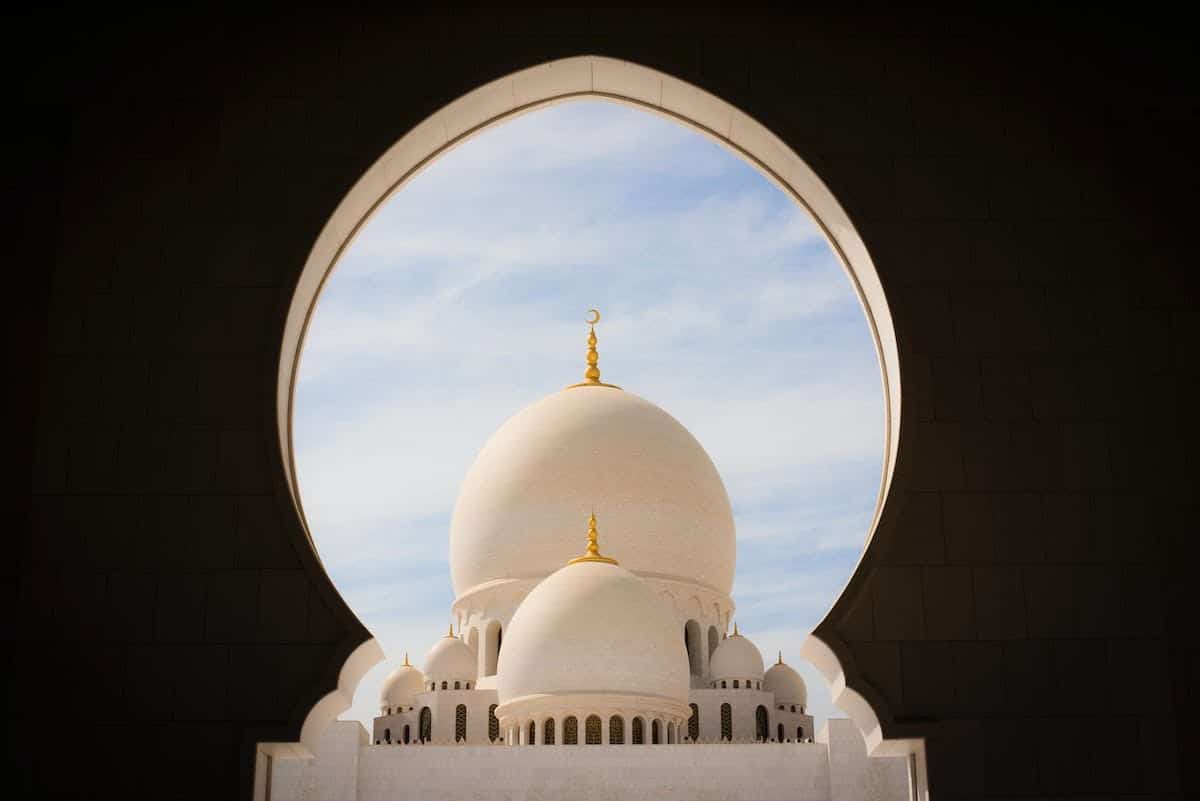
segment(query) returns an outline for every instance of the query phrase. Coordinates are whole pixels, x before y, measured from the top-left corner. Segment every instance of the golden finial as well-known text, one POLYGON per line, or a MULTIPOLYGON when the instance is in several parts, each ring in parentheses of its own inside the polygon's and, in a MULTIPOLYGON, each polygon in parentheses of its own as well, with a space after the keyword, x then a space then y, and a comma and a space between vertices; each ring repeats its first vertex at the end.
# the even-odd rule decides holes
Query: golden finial
POLYGON ((445 637, 450 638, 454 638, 453 626, 453 622, 451 622, 448 627, 448 631, 445 637))
POLYGON ((409 662, 409 656, 407 651, 406 650, 404 657, 404 661, 403 666, 411 666, 409 662))
POLYGON ((600 554, 598 546, 598 538, 596 518, 594 512, 589 516, 588 527, 588 543, 586 551, 584 555, 569 560, 567 564, 573 564, 587 562, 599 562, 616 565, 618 564, 616 560, 600 554))
POLYGON ((734 623, 734 627, 733 636, 740 636, 738 629, 738 626, 736 620, 734 623))
POLYGON ((781 649, 779 652, 777 664, 781 665, 784 664, 782 658, 782 654, 781 649))
POLYGON ((572 385, 568 388, 592 386, 599 386, 620 389, 619 387, 601 382, 600 377, 600 371, 598 367, 598 351, 596 347, 598 341, 595 332, 595 326, 601 319, 600 312, 596 309, 590 309, 590 317, 585 321, 589 324, 588 349, 586 358, 588 366, 585 371, 585 381, 572 385))

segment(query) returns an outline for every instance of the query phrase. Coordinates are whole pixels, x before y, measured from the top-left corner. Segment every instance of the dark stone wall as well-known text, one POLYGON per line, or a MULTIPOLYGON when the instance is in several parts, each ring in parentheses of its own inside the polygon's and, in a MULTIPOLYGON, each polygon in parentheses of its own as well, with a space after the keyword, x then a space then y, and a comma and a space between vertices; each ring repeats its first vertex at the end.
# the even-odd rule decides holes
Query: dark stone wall
POLYGON ((16 87, 9 124, 10 325, 15 473, 22 478, 5 576, 5 786, 32 797, 247 798, 255 741, 294 740, 310 706, 332 688, 346 655, 369 635, 330 585, 288 500, 274 431, 274 378, 284 311, 309 247, 340 198, 377 155, 428 114, 485 81, 552 58, 595 52, 640 62, 700 85, 756 116, 806 159, 842 201, 874 256, 896 320, 904 393, 900 463, 879 531, 849 588, 817 631, 842 657, 850 685, 871 699, 889 737, 925 736, 934 798, 1180 797, 1200 789, 1194 728, 1200 660, 1189 606, 1195 534, 1196 295, 1190 277, 1198 128, 1192 46, 1174 20, 1081 16, 1011 18, 803 16, 778 12, 454 11, 378 18, 337 14, 41 13, 12 19, 6 65, 16 87))

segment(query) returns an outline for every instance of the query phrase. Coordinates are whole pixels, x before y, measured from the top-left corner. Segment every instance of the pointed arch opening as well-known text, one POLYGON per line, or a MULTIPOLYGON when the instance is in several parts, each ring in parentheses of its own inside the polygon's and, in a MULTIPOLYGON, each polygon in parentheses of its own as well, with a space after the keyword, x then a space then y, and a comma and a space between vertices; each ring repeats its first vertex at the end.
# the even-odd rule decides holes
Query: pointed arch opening
MULTIPOLYGON (((289 308, 282 336, 276 398, 277 426, 287 486, 298 514, 306 527, 292 444, 293 403, 299 355, 316 298, 332 267, 378 205, 442 152, 507 118, 556 102, 592 96, 632 105, 667 116, 705 134, 743 156, 811 213, 846 268, 865 307, 882 368, 886 416, 884 465, 876 510, 866 538, 870 543, 892 480, 899 440, 899 355, 883 289, 862 239, 837 201, 812 170, 792 150, 760 124, 720 99, 675 78, 636 64, 593 56, 581 56, 527 69, 488 84, 438 112, 399 141, 351 189, 321 233, 307 259, 289 308)), ((263 743, 261 749, 266 755, 310 753, 321 730, 350 705, 355 686, 370 666, 383 657, 379 646, 370 640, 357 650, 328 694, 309 712, 302 726, 299 751, 287 743, 263 743)), ((880 718, 871 705, 880 700, 845 691, 834 701, 847 710, 868 739, 868 751, 897 755, 903 753, 923 754, 920 740, 894 740, 885 747, 880 718)), ((849 687, 840 662, 829 645, 809 637, 812 649, 831 657, 821 670, 835 687, 849 687)), ((485 659, 483 676, 495 675, 494 662, 489 669, 485 659)), ((495 653, 498 660, 501 638, 497 624, 495 653)))

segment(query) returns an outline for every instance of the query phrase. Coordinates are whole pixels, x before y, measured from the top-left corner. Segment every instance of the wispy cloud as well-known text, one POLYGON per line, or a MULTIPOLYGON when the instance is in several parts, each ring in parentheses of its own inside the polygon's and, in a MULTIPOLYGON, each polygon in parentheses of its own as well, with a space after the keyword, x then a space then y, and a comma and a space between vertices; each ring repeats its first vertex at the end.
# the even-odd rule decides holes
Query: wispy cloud
MULTIPOLYGON (((518 409, 576 379, 582 369, 582 311, 593 305, 602 308, 601 363, 605 375, 663 407, 691 429, 711 454, 729 490, 739 528, 736 599, 741 627, 769 657, 780 647, 795 664, 802 639, 829 606, 858 558, 878 488, 883 426, 879 372, 863 313, 844 273, 810 219, 760 175, 715 144, 675 124, 624 107, 592 102, 555 106, 488 131, 439 159, 379 210, 349 250, 320 300, 301 361, 295 419, 298 476, 314 538, 335 583, 393 659, 420 656, 444 628, 452 593, 447 562, 449 519, 461 479, 488 436, 518 409)), ((369 721, 390 663, 366 675, 349 715, 369 721)), ((816 673, 803 668, 818 716, 833 712, 816 673)))

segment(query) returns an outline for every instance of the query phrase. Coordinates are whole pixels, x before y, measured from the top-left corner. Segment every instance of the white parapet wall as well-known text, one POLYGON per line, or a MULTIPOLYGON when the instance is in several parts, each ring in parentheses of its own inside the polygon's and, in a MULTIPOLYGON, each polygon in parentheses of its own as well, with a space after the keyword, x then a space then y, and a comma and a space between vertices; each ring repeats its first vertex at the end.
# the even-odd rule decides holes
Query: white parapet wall
POLYGON ((277 759, 272 769, 272 801, 390 801, 406 798, 440 801, 483 799, 490 801, 529 801, 552 798, 653 800, 718 799, 745 801, 908 801, 907 768, 904 758, 868 759, 863 739, 850 721, 834 720, 820 731, 820 742, 808 743, 564 746, 370 745, 365 730, 355 721, 336 721, 324 731, 314 759, 277 759))
POLYGON ((908 759, 904 757, 868 757, 864 739, 854 723, 848 719, 829 719, 817 734, 815 741, 827 745, 829 754, 830 801, 906 801, 912 797, 909 781, 908 759))
POLYGON ((815 744, 566 746, 369 748, 359 763, 359 801, 387 801, 406 796, 434 801, 557 799, 626 799, 630 801, 681 801, 700 798, 813 801, 827 801, 829 789, 825 746, 815 744))

